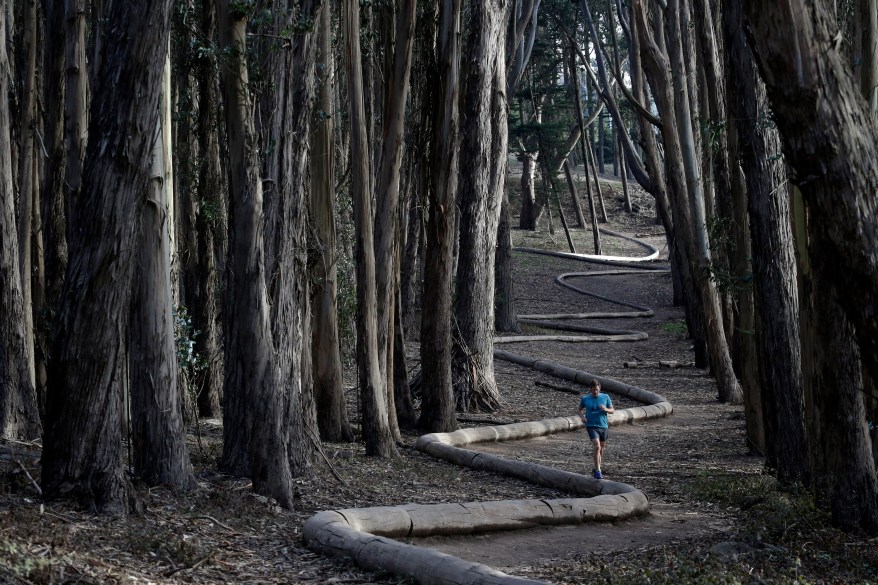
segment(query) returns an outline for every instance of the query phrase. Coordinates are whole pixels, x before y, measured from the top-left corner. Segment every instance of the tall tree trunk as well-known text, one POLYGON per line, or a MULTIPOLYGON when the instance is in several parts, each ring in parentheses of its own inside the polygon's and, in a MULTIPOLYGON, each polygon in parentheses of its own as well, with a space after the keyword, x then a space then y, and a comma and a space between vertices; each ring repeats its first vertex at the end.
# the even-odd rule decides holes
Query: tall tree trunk
MULTIPOLYGON (((785 164, 780 155, 780 145, 777 132, 762 123, 737 124, 741 159, 747 182, 749 217, 752 237, 754 293, 759 324, 759 369, 763 409, 754 415, 772 417, 765 438, 766 454, 771 464, 777 468, 779 480, 790 482, 806 482, 809 476, 804 414, 804 392, 800 346, 789 341, 799 339, 799 308, 795 259, 785 164)), ((729 73, 732 117, 737 120, 757 120, 767 108, 764 86, 758 78, 752 55, 745 42, 740 0, 725 0, 724 11, 726 42, 729 60, 729 73)))
POLYGON ((458 408, 465 410, 493 412, 500 407, 500 398, 493 369, 494 301, 494 262, 498 224, 505 183, 507 151, 507 118, 505 66, 505 26, 508 8, 507 0, 496 0, 490 3, 476 2, 472 5, 469 22, 470 30, 467 52, 468 68, 463 105, 467 123, 462 136, 461 152, 467 163, 460 171, 460 258, 457 277, 458 285, 454 312, 460 338, 455 340, 454 368, 455 396, 458 408))
MULTIPOLYGON (((721 278, 730 279, 736 256, 735 237, 727 232, 737 229, 734 223, 734 207, 732 199, 731 174, 728 141, 728 121, 726 117, 726 97, 723 84, 724 68, 721 39, 717 39, 711 5, 708 0, 694 0, 694 13, 696 20, 693 27, 698 33, 699 70, 703 79, 701 90, 703 105, 701 109, 702 127, 707 128, 708 140, 703 141, 702 156, 705 175, 710 174, 711 180, 705 182, 706 206, 708 221, 715 212, 714 224, 724 236, 712 243, 711 248, 715 253, 713 263, 721 278)), ((721 306, 727 342, 733 348, 737 337, 742 334, 734 320, 734 302, 731 285, 719 288, 721 306)))
MULTIPOLYGON (((508 12, 510 23, 505 53, 506 57, 506 94, 507 103, 516 93, 520 81, 530 57, 538 23, 537 22, 540 0, 514 0, 512 7, 508 12), (525 30, 529 24, 531 32, 531 41, 525 45, 525 30)), ((497 245, 495 260, 495 330, 500 331, 518 331, 517 317, 514 307, 514 294, 512 260, 512 243, 510 226, 508 194, 504 190, 498 226, 497 245)))
POLYGON ((20 139, 17 177, 18 181, 18 244, 21 291, 24 308, 23 316, 26 339, 29 384, 34 387, 36 379, 35 368, 33 304, 33 284, 32 280, 34 251, 32 247, 35 187, 37 179, 34 170, 36 107, 37 82, 36 78, 37 32, 37 19, 36 0, 25 0, 22 10, 22 69, 19 73, 22 80, 20 112, 20 139))
POLYGON ((834 45, 827 48, 825 39, 834 38, 834 20, 827 7, 797 0, 781 5, 765 5, 747 0, 743 3, 746 20, 753 29, 756 53, 781 135, 787 160, 798 173, 801 190, 815 226, 817 240, 810 244, 831 259, 828 279, 819 286, 831 286, 839 290, 839 300, 855 329, 864 363, 872 371, 878 371, 878 307, 864 299, 878 299, 878 197, 878 140, 867 105, 851 78, 844 55, 834 45))
POLYGON ((76 201, 76 236, 70 240, 70 256, 60 310, 53 329, 55 338, 51 355, 42 469, 43 492, 48 498, 77 497, 99 510, 124 513, 128 489, 123 466, 120 430, 120 367, 124 359, 122 339, 126 338, 133 266, 144 191, 148 188, 147 166, 157 126, 162 73, 168 45, 170 2, 134 1, 114 4, 109 11, 103 64, 97 76, 97 89, 93 106, 81 200, 76 201))
POLYGON ((355 253, 357 266, 357 353, 358 375, 362 404, 362 430, 368 455, 388 457, 395 453, 395 449, 389 426, 386 396, 380 369, 377 335, 376 274, 372 226, 370 150, 367 140, 360 47, 359 20, 359 3, 355 0, 343 0, 343 26, 348 69, 348 84, 351 114, 351 140, 352 192, 357 249, 355 253))
MULTIPOLYGON (((199 353, 205 360, 204 367, 194 382, 197 389, 196 401, 199 414, 206 417, 220 416, 220 402, 223 380, 223 351, 220 338, 219 311, 220 300, 217 293, 221 276, 217 260, 217 234, 222 234, 227 223, 224 218, 227 187, 221 176, 219 128, 219 101, 216 63, 208 54, 198 54, 197 75, 199 84, 197 129, 200 152, 197 187, 198 187, 195 229, 198 240, 193 243, 197 252, 194 269, 197 276, 188 289, 193 328, 201 332, 200 337, 196 344, 199 353)), ((214 39, 216 32, 216 13, 214 0, 202 0, 200 29, 205 38, 214 39)))
MULTIPOLYGON (((664 143, 666 175, 674 217, 675 253, 679 255, 680 277, 684 290, 687 325, 695 343, 696 364, 702 368, 709 359, 720 384, 721 394, 735 394, 734 370, 721 375, 724 370, 714 363, 723 354, 708 348, 726 348, 725 359, 719 360, 721 366, 731 368, 720 318, 718 328, 710 329, 719 317, 718 297, 714 288, 699 267, 704 264, 706 250, 695 243, 695 223, 693 219, 693 209, 690 205, 689 174, 698 171, 697 156, 694 152, 694 139, 691 134, 691 119, 683 112, 677 112, 677 107, 683 108, 682 100, 674 93, 689 87, 682 79, 676 82, 672 79, 669 59, 663 48, 665 31, 660 13, 656 13, 655 35, 650 34, 651 28, 642 2, 635 1, 633 9, 640 38, 645 70, 652 86, 653 95, 662 118, 662 138, 664 143), (677 126, 686 123, 690 131, 688 143, 689 165, 685 165, 680 131, 677 126)), ((677 78, 682 75, 682 51, 679 35, 668 34, 668 38, 675 38, 677 78)), ((706 247, 706 235, 702 234, 702 244, 706 247)), ((701 230, 706 228, 702 221, 701 230)))
MULTIPOLYGON (((668 40, 670 63, 673 81, 678 95, 674 109, 680 138, 681 160, 685 175, 691 216, 691 220, 684 221, 681 227, 688 225, 693 238, 691 256, 697 264, 693 267, 701 293, 708 337, 708 349, 713 373, 717 381, 720 400, 724 402, 740 403, 743 399, 742 391, 735 376, 723 324, 718 292, 706 273, 711 261, 708 241, 703 186, 700 175, 698 149, 694 133, 690 102, 695 96, 689 92, 686 70, 687 55, 684 51, 683 35, 688 34, 683 27, 680 16, 682 12, 677 0, 671 0, 668 7, 670 17, 668 40)), ((684 202, 679 208, 686 207, 684 202)))
POLYGON ((437 41, 437 74, 434 93, 439 99, 434 111, 432 151, 431 156, 432 178, 431 199, 427 215, 425 244, 426 250, 424 267, 423 305, 431 310, 422 312, 421 335, 421 348, 422 378, 431 382, 424 385, 419 426, 431 432, 445 432, 457 429, 452 382, 452 349, 451 340, 453 244, 455 220, 458 161, 458 121, 460 0, 441 0, 437 41))
POLYGON ((278 372, 272 359, 274 352, 266 279, 263 227, 263 193, 253 107, 248 85, 248 70, 246 62, 246 15, 228 0, 218 0, 216 4, 220 46, 231 55, 222 72, 226 127, 229 140, 231 206, 225 325, 226 358, 225 363, 223 453, 219 465, 230 473, 252 477, 254 492, 274 497, 282 507, 292 508, 292 482, 286 442, 284 404, 278 372))
POLYGON ((594 201, 588 181, 589 171, 589 167, 588 146, 585 139, 586 135, 586 126, 582 109, 582 102, 581 89, 578 72, 575 61, 572 61, 570 67, 574 89, 574 98, 577 121, 583 138, 580 142, 581 152, 583 163, 586 173, 586 181, 587 197, 592 228, 594 247, 594 254, 598 255, 602 255, 602 250, 600 234, 594 201))
POLYGON ((563 168, 566 182, 576 216, 577 220, 577 227, 584 230, 586 227, 586 223, 579 198, 574 179, 570 160, 575 158, 575 151, 570 159, 565 160, 563 168))
POLYGON ((331 47, 331 21, 330 6, 327 2, 321 11, 318 26, 319 69, 320 73, 317 113, 314 122, 310 201, 310 214, 315 227, 316 251, 312 252, 311 270, 313 283, 312 342, 314 357, 314 390, 317 408, 317 421, 321 439, 333 442, 352 442, 354 438, 348 421, 342 383, 342 370, 339 345, 337 301, 337 241, 335 217, 335 169, 334 118, 332 114, 332 82, 334 78, 334 65, 331 47))
MULTIPOLYGON (((274 186, 266 192, 266 215, 265 241, 271 310, 272 336, 285 412, 283 416, 288 455, 293 474, 298 476, 307 472, 317 454, 318 436, 312 379, 310 332, 309 282, 307 268, 308 201, 307 197, 310 131, 316 92, 316 48, 311 30, 302 30, 290 37, 289 51, 271 51, 269 65, 274 85, 265 97, 271 108, 260 120, 266 155, 265 172, 274 186)), ((281 36, 299 26, 300 19, 307 22, 317 19, 321 3, 317 0, 303 0, 293 7, 285 0, 275 0, 273 7, 273 35, 281 36)))
MULTIPOLYGON (((191 489, 196 485, 188 455, 178 379, 173 301, 171 286, 171 256, 170 225, 166 217, 169 203, 165 180, 165 141, 163 135, 172 130, 163 124, 157 124, 151 157, 149 188, 145 190, 140 223, 140 240, 134 277, 137 284, 132 292, 131 321, 129 332, 129 387, 131 410, 131 434, 133 445, 133 465, 136 476, 148 485, 167 485, 180 489, 191 489)), ((170 100, 170 95, 164 94, 161 101, 170 100)))
POLYGON ((821 457, 835 476, 834 485, 852 492, 842 495, 834 492, 831 502, 834 521, 847 529, 857 528, 871 534, 878 534, 878 482, 873 469, 866 467, 866 452, 871 463, 860 396, 855 399, 848 394, 862 385, 860 368, 852 363, 856 353, 848 341, 855 331, 860 347, 860 357, 872 372, 878 364, 878 313, 872 304, 863 305, 863 299, 874 299, 878 293, 878 199, 874 196, 878 182, 876 135, 867 103, 861 98, 847 69, 845 58, 834 45, 827 46, 825 40, 832 37, 834 18, 826 6, 795 1, 781 5, 760 5, 744 0, 744 15, 754 33, 753 42, 789 163, 796 170, 807 211, 809 250, 814 275, 812 299, 815 323, 813 338, 806 332, 804 339, 813 339, 815 356, 827 367, 807 375, 816 417, 836 418, 818 443, 845 450, 821 457), (839 303, 850 323, 831 312, 831 303, 839 303))
MULTIPOLYGON (((8 82, 11 77, 10 64, 7 52, 7 39, 6 18, 0 18, 0 97, 0 156, 0 242, 0 437, 5 439, 28 440, 38 438, 40 434, 40 423, 35 392, 31 382, 28 368, 27 337, 25 326, 25 309, 22 292, 14 198, 12 149, 10 132, 11 128, 8 94, 8 82)), ((7 1, 3 0, 0 4, 0 14, 5 14, 10 8, 7 1)))
MULTIPOLYGON (((65 234, 64 177, 67 155, 64 145, 64 126, 65 62, 64 49, 66 33, 65 28, 65 13, 63 3, 46 2, 46 19, 43 100, 45 111, 45 142, 49 155, 45 163, 45 178, 42 189, 41 201, 42 207, 42 229, 46 276, 44 317, 40 320, 44 324, 37 329, 44 329, 39 349, 45 360, 48 356, 48 340, 46 326, 57 309, 67 261, 67 243, 65 234)), ((45 405, 45 395, 42 395, 42 411, 45 405)))
POLYGON ((64 233, 65 216, 63 204, 64 176, 67 154, 64 148, 64 142, 65 48, 66 31, 64 6, 60 3, 46 2, 45 33, 43 100, 45 112, 45 146, 49 155, 45 162, 45 179, 43 183, 41 196, 47 277, 46 296, 49 310, 53 310, 57 302, 67 255, 64 233))
MULTIPOLYGON (((83 177, 83 163, 88 133, 89 86, 88 69, 86 59, 86 0, 65 0, 65 10, 67 26, 65 53, 66 70, 65 77, 65 94, 64 129, 67 158, 64 183, 66 188, 64 197, 67 213, 67 238, 68 244, 75 236, 74 227, 79 225, 74 212, 78 207, 83 177)), ((93 73, 96 64, 90 69, 93 73)))
POLYGON ((514 290, 511 231, 510 227, 508 193, 504 190, 502 197, 500 217, 498 223, 497 244, 495 256, 494 278, 495 282, 495 331, 514 332, 520 331, 514 306, 514 290))
MULTIPOLYGON (((683 304, 685 294, 681 276, 689 262, 683 258, 683 248, 677 244, 677 237, 668 196, 664 167, 659 155, 658 141, 652 123, 644 116, 638 116, 639 134, 645 158, 644 168, 651 180, 648 185, 641 184, 655 199, 658 220, 664 228, 672 274, 673 297, 675 306, 683 304)), ((647 92, 641 54, 641 33, 633 4, 629 4, 628 20, 629 36, 629 66, 632 83, 632 94, 638 103, 646 103, 647 92)), ((628 150, 625 150, 629 169, 637 177, 636 166, 628 160, 628 150)))
POLYGON ((395 321, 393 317, 397 290, 399 265, 397 261, 399 189, 405 114, 411 65, 415 20, 415 0, 403 0, 399 6, 392 68, 387 73, 382 144, 376 188, 375 249, 379 363, 386 393, 386 401, 391 432, 395 441, 401 439, 396 418, 394 392, 394 372, 392 365, 395 321))

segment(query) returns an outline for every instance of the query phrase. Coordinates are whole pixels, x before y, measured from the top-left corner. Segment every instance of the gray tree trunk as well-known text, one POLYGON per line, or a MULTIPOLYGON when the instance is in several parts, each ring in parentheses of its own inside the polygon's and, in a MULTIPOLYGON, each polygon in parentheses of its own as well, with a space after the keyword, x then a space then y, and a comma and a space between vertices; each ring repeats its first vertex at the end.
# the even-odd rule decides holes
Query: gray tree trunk
POLYGON ((223 451, 219 466, 230 473, 252 477, 254 492, 275 498, 281 506, 292 509, 292 481, 286 441, 285 397, 281 393, 281 381, 273 359, 274 353, 266 277, 265 245, 263 239, 263 193, 253 107, 248 85, 248 70, 246 62, 246 15, 236 10, 229 0, 218 0, 216 4, 220 46, 232 56, 222 71, 226 127, 229 139, 230 175, 230 227, 225 320, 225 362, 223 451))
MULTIPOLYGON (((275 84, 265 97, 273 109, 263 111, 261 129, 267 158, 265 172, 272 182, 272 188, 266 191, 266 225, 264 238, 266 246, 266 266, 271 277, 269 285, 273 342, 284 405, 284 426, 291 469, 295 477, 306 473, 317 455, 318 435, 312 380, 312 370, 310 322, 309 283, 307 267, 308 202, 307 197, 310 136, 316 88, 316 50, 313 31, 305 30, 291 36, 289 51, 270 51, 270 72, 275 84)), ((307 22, 317 18, 321 3, 317 0, 302 0, 292 7, 286 0, 274 0, 273 35, 282 36, 299 25, 300 20, 307 22)))
POLYGON ((33 268, 35 256, 32 242, 34 234, 40 230, 34 230, 34 198, 38 196, 37 184, 38 180, 34 166, 36 141, 35 136, 37 81, 36 77, 37 35, 37 19, 36 0, 25 0, 22 9, 21 37, 22 67, 19 76, 22 81, 20 109, 18 113, 20 118, 20 130, 18 150, 18 237, 19 267, 21 275, 21 291, 24 308, 23 316, 26 339, 27 359, 30 386, 35 387, 36 375, 33 298, 33 268))
POLYGON ((362 407, 362 429, 367 454, 387 458, 396 452, 390 431, 385 391, 380 369, 377 336, 376 277, 372 222, 370 156, 370 146, 367 139, 359 29, 359 3, 355 0, 344 0, 343 27, 348 68, 348 84, 351 114, 351 140, 352 192, 357 249, 355 253, 357 268, 357 365, 362 407))
MULTIPOLYGON (((149 188, 145 190, 140 223, 140 243, 137 254, 129 336, 129 386, 134 470, 137 477, 148 485, 167 485, 179 489, 191 489, 196 485, 189 458, 182 416, 181 393, 179 388, 171 279, 171 255, 170 226, 167 220, 168 194, 165 188, 164 149, 164 134, 171 130, 159 123, 156 130, 150 167, 149 188)), ((162 101, 171 99, 169 95, 163 95, 162 101)))
MULTIPOLYGON (((0 260, 0 437, 5 439, 28 440, 38 438, 41 430, 36 397, 29 375, 27 355, 27 340, 19 263, 17 230, 15 216, 12 149, 10 132, 11 128, 8 94, 8 81, 12 78, 7 50, 6 18, 0 18, 0 96, 4 96, 0 101, 0 260)), ((0 4, 0 15, 10 8, 7 1, 3 0, 0 4)))
MULTIPOLYGON (((65 235, 64 178, 67 155, 64 145, 64 89, 65 61, 64 55, 65 37, 65 16, 63 3, 46 2, 46 8, 43 98, 43 105, 45 112, 45 148, 49 156, 45 159, 44 178, 41 188, 41 235, 45 276, 43 306, 36 323, 44 323, 37 326, 37 359, 43 361, 44 375, 49 352, 46 324, 57 309, 67 261, 67 243, 65 235)), ((37 394, 41 411, 45 412, 45 380, 43 390, 37 394)))
MULTIPOLYGON (((780 155, 780 144, 776 131, 757 122, 737 125, 740 148, 740 158, 746 178, 753 257, 754 294, 760 326, 758 338, 759 352, 758 361, 763 409, 753 415, 771 417, 765 439, 768 460, 777 468, 779 480, 790 482, 806 482, 809 477, 804 412, 804 393, 800 345, 790 341, 799 339, 799 306, 794 248, 785 163, 780 155)), ((757 120, 767 109, 764 86, 758 78, 752 55, 745 42, 740 0, 726 0, 724 7, 729 72, 732 117, 738 120, 757 120)))
POLYGON ((840 302, 855 328, 864 364, 873 372, 878 371, 878 308, 872 300, 878 298, 878 199, 872 195, 878 190, 878 143, 867 105, 851 77, 843 54, 835 48, 825 51, 823 38, 833 38, 834 19, 826 7, 797 1, 781 6, 762 6, 767 9, 761 12, 756 3, 749 0, 744 2, 746 20, 754 30, 755 48, 784 145, 784 154, 802 179, 812 176, 816 167, 824 170, 812 180, 802 181, 801 187, 811 218, 819 227, 813 247, 829 258, 831 279, 819 285, 838 288, 840 302), (801 53, 793 48, 800 45, 801 53))
POLYGON ((109 10, 103 64, 97 75, 81 199, 76 202, 76 229, 70 241, 70 256, 60 310, 53 328, 55 339, 51 354, 42 468, 43 493, 49 498, 76 497, 98 510, 125 513, 128 485, 123 465, 120 429, 120 368, 124 359, 124 345, 119 341, 126 338, 132 274, 143 198, 149 182, 147 167, 158 121, 162 74, 168 45, 170 2, 134 1, 114 4, 109 10))
POLYGON ((507 116, 505 66, 505 26, 509 6, 505 0, 490 2, 474 2, 470 14, 470 33, 467 50, 468 70, 463 108, 467 124, 462 134, 461 155, 468 163, 461 168, 459 185, 460 201, 460 255, 457 278, 458 285, 454 313, 460 338, 456 340, 454 360, 455 396, 458 408, 469 411, 493 412, 500 407, 500 399, 493 368, 494 302, 494 261, 499 218, 505 185, 507 150, 507 116))
POLYGON ((704 190, 700 172, 698 145, 693 125, 691 102, 696 96, 688 91, 692 75, 686 73, 686 64, 691 55, 692 47, 686 52, 684 38, 688 36, 688 27, 684 29, 682 16, 688 12, 675 0, 671 0, 668 7, 669 19, 668 46, 672 76, 677 95, 674 108, 680 140, 683 168, 685 172, 691 220, 681 222, 682 229, 688 227, 694 240, 691 244, 691 258, 695 260, 694 271, 702 297, 712 372, 717 381, 720 400, 724 402, 740 403, 743 399, 742 391, 735 375, 723 324, 719 294, 714 284, 710 282, 705 271, 710 267, 711 261, 707 231, 704 190))
POLYGON ((334 120, 332 114, 332 90, 335 71, 331 43, 331 16, 328 2, 321 11, 318 25, 317 42, 319 47, 318 68, 320 72, 317 111, 314 121, 313 154, 311 160, 310 214, 315 228, 316 250, 312 252, 311 269, 313 288, 311 339, 314 356, 314 391, 317 408, 317 422, 321 438, 330 442, 353 441, 354 437, 348 421, 342 383, 342 370, 339 345, 337 299, 337 239, 335 217, 335 165, 334 120))
POLYGON ((395 323, 394 315, 400 265, 397 261, 399 190, 405 115, 413 48, 416 4, 414 0, 404 0, 399 3, 392 66, 388 67, 384 100, 383 131, 382 144, 376 188, 375 249, 379 363, 384 384, 390 427, 394 440, 401 440, 395 409, 393 356, 395 323))
POLYGON ((426 223, 423 300, 422 305, 431 309, 422 312, 421 333, 421 348, 422 379, 430 381, 423 385, 419 427, 432 432, 443 432, 457 429, 452 382, 452 346, 451 327, 452 305, 453 243, 455 223, 458 162, 458 131, 460 0, 442 0, 439 9, 439 25, 437 39, 437 75, 434 92, 437 97, 437 106, 434 111, 432 151, 431 155, 432 183, 426 223))
POLYGON ((833 469, 835 486, 852 491, 831 499, 834 521, 847 529, 857 528, 871 534, 878 534, 878 480, 865 461, 872 462, 860 397, 854 398, 849 393, 862 387, 861 370, 849 360, 855 359, 855 352, 849 340, 855 330, 863 363, 872 372, 878 367, 878 315, 873 300, 878 297, 878 202, 874 195, 878 187, 876 134, 868 105, 850 75, 842 52, 820 39, 832 38, 835 21, 827 6, 796 1, 779 5, 766 5, 744 0, 744 15, 754 34, 752 39, 789 163, 803 179, 821 168, 820 175, 799 182, 807 211, 808 250, 813 268, 812 300, 816 328, 802 336, 813 341, 817 358, 823 356, 821 363, 833 366, 806 376, 806 385, 814 384, 812 398, 817 417, 835 418, 819 442, 823 445, 844 449, 823 463, 844 465, 842 470, 833 469), (832 312, 832 303, 839 303, 850 324, 832 312))
MULTIPOLYGON (((206 361, 204 368, 194 382, 197 390, 196 402, 199 414, 206 417, 219 417, 223 378, 223 353, 219 320, 219 294, 221 274, 217 260, 217 239, 221 239, 227 223, 225 216, 226 182, 222 180, 218 123, 219 119, 219 103, 217 69, 214 61, 207 55, 199 55, 196 67, 199 86, 197 131, 200 150, 200 164, 198 170, 198 206, 195 224, 197 240, 188 244, 194 247, 196 277, 187 288, 193 329, 201 332, 196 342, 196 350, 206 361)), ((205 38, 214 38, 216 31, 216 12, 213 0, 202 0, 200 29, 205 38)))

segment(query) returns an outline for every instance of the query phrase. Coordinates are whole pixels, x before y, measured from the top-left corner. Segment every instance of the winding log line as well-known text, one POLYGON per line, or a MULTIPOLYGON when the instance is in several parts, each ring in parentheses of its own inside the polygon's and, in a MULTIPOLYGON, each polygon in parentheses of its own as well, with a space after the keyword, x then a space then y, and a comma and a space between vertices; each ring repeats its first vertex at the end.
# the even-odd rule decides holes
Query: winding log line
MULTIPOLYGON (((539 582, 506 574, 485 565, 460 559, 431 549, 406 544, 392 539, 434 535, 459 535, 521 529, 543 525, 568 525, 594 521, 614 521, 649 513, 649 502, 645 494, 628 484, 596 479, 538 464, 509 460, 463 447, 483 442, 522 439, 578 430, 585 425, 578 417, 571 416, 529 422, 465 429, 449 433, 434 433, 421 436, 414 445, 418 450, 459 465, 499 473, 587 497, 538 500, 517 500, 362 508, 320 512, 311 517, 303 527, 303 540, 311 550, 338 557, 347 557, 363 568, 386 571, 413 579, 423 585, 469 585, 482 584, 513 585, 539 582)), ((496 358, 539 370, 551 375, 582 384, 597 378, 606 390, 626 396, 645 405, 617 411, 607 417, 610 425, 667 416, 672 413, 672 405, 661 395, 614 380, 546 361, 495 350, 496 358)), ((637 332, 612 332, 624 335, 637 332)))

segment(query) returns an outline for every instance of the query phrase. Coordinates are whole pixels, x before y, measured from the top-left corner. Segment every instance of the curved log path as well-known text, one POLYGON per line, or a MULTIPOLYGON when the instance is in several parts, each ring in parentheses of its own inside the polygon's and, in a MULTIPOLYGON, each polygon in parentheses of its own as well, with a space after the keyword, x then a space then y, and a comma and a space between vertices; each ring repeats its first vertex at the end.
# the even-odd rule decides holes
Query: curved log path
MULTIPOLYGON (((480 443, 523 439, 579 430, 585 425, 577 416, 569 416, 529 422, 464 429, 449 433, 434 433, 421 436, 414 446, 420 451, 461 466, 495 472, 585 497, 560 499, 518 500, 361 508, 318 512, 303 526, 303 538, 309 549, 328 555, 349 558, 362 568, 385 571, 411 578, 424 585, 473 584, 514 584, 539 582, 506 574, 483 564, 468 561, 428 548, 406 544, 392 539, 442 535, 461 535, 522 529, 542 525, 572 525, 598 521, 615 521, 647 514, 650 506, 647 496, 631 485, 607 480, 598 480, 579 474, 532 463, 511 460, 463 447, 480 443)), ((644 405, 617 411, 608 417, 610 425, 663 417, 672 413, 672 405, 661 395, 608 378, 547 361, 495 350, 495 357, 584 385, 594 378, 599 380, 605 390, 628 397, 644 405)), ((562 274, 556 279, 559 284, 577 292, 633 308, 636 312, 522 316, 522 320, 536 325, 599 334, 590 336, 520 336, 516 338, 497 338, 496 343, 524 340, 611 341, 634 341, 648 338, 641 332, 559 324, 544 320, 605 317, 652 316, 652 309, 594 294, 564 282, 569 277, 640 273, 632 269, 596 272, 562 274)), ((620 264, 625 258, 532 251, 591 262, 620 264)), ((608 230, 601 231, 634 241, 653 250, 653 254, 638 261, 655 259, 659 251, 647 244, 608 230)))

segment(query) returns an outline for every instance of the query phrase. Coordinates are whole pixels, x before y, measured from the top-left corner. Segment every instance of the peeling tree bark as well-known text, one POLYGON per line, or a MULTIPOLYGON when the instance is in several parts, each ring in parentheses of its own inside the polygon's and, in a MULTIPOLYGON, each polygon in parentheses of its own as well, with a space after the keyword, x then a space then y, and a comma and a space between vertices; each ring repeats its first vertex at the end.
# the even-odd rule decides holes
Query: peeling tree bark
POLYGON ((120 367, 124 359, 121 341, 126 335, 134 252, 137 246, 136 229, 141 213, 143 191, 148 187, 147 164, 157 125, 162 72, 168 45, 170 2, 133 1, 113 4, 109 12, 103 64, 97 75, 97 89, 93 103, 81 201, 76 201, 76 236, 70 240, 70 256, 59 315, 54 326, 55 338, 51 355, 42 469, 43 490, 48 498, 76 497, 103 511, 124 513, 129 486, 123 468, 120 428, 120 367))
POLYGON ((457 426, 452 386, 452 340, 451 335, 453 239, 456 211, 456 191, 458 164, 458 123, 460 0, 442 0, 439 10, 439 31, 437 37, 437 58, 438 70, 434 93, 438 98, 433 121, 433 137, 431 158, 432 176, 431 200, 427 212, 425 243, 423 306, 431 309, 422 312, 421 333, 422 378, 431 382, 424 386, 419 427, 432 431, 454 430, 457 426))
POLYGON ((348 71, 348 84, 351 114, 351 125, 352 197, 354 201, 354 216, 357 244, 355 255, 357 266, 357 364, 362 406, 362 429, 368 455, 390 457, 395 451, 389 426, 386 396, 380 370, 377 334, 376 277, 372 221, 370 159, 370 149, 367 137, 360 50, 359 7, 357 0, 344 0, 343 25, 348 71))
MULTIPOLYGON (((6 18, 0 18, 0 97, 0 157, 0 437, 5 439, 30 440, 40 436, 40 424, 35 393, 29 377, 24 313, 25 309, 22 294, 14 200, 12 147, 10 132, 11 126, 8 95, 8 81, 11 77, 7 48, 6 18)), ((9 7, 8 2, 4 0, 0 4, 0 14, 5 14, 9 7)))

